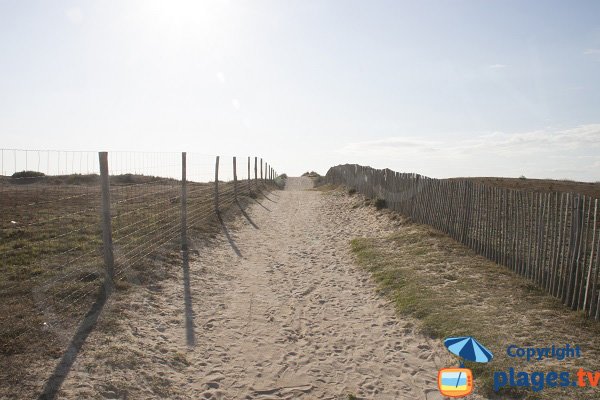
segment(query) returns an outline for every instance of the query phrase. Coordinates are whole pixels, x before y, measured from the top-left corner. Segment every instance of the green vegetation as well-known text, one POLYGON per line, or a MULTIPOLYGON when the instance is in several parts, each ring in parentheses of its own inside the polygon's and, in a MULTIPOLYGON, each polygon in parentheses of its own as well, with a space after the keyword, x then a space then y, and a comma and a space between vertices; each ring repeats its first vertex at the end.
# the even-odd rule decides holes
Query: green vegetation
POLYGON ((374 205, 377 210, 382 210, 380 209, 386 208, 386 200, 382 198, 376 198, 374 201, 374 205))
POLYGON ((308 190, 310 190, 324 192, 334 192, 338 193, 339 186, 325 183, 325 184, 316 185, 312 188, 308 190))
MULTIPOLYGON (((555 299, 547 295, 507 269, 481 257, 454 240, 431 228, 404 221, 396 233, 384 239, 358 238, 350 242, 359 264, 371 273, 382 293, 392 299, 399 313, 420 319, 423 333, 439 339, 451 336, 474 336, 489 348, 496 356, 491 364, 465 363, 474 371, 478 392, 492 397, 492 371, 506 371, 511 367, 526 371, 567 371, 576 372, 579 367, 597 371, 597 361, 600 356, 600 328, 597 323, 587 320, 565 308, 555 299), (559 362, 553 359, 534 364, 506 357, 506 347, 511 344, 526 346, 564 345, 565 343, 578 344, 583 348, 584 358, 559 362)), ((510 389, 500 391, 501 398, 553 399, 564 398, 597 399, 597 389, 547 388, 540 392, 510 389)))
POLYGON ((16 179, 20 179, 35 178, 44 177, 45 175, 44 173, 35 171, 19 171, 21 172, 16 172, 10 177, 16 180, 16 179))
POLYGON ((308 171, 304 173, 303 172, 302 177, 305 177, 314 178, 321 177, 319 176, 321 175, 314 171, 310 171, 309 173, 308 171))
MULTIPOLYGON (((25 387, 21 384, 31 378, 31 364, 61 357, 65 346, 95 299, 104 281, 100 216, 100 198, 99 177, 95 175, 34 176, 35 184, 15 184, 11 177, 0 177, 0 206, 5 216, 0 223, 0 317, 3 321, 0 337, 0 362, 5 368, 1 375, 3 384, 12 387, 25 387)), ((112 223, 117 291, 129 290, 138 285, 152 285, 161 280, 176 276, 182 262, 180 252, 181 185, 177 180, 126 174, 111 177, 111 195, 112 223)), ((188 236, 191 248, 196 240, 208 240, 221 232, 220 222, 213 211, 213 184, 189 182, 188 187, 188 236)), ((252 193, 246 185, 239 188, 239 203, 234 201, 233 183, 227 182, 221 186, 220 210, 223 220, 227 221, 235 216, 260 193, 275 188, 269 183, 257 187, 252 184, 252 193)), ((101 330, 108 332, 118 331, 123 312, 112 309, 99 324, 101 330)), ((173 363, 184 366, 186 361, 181 355, 174 355, 173 363)), ((115 364, 126 365, 115 352, 115 364)))
POLYGON ((282 189, 284 188, 288 177, 287 174, 283 173, 275 178, 274 182, 276 186, 280 189, 282 189))

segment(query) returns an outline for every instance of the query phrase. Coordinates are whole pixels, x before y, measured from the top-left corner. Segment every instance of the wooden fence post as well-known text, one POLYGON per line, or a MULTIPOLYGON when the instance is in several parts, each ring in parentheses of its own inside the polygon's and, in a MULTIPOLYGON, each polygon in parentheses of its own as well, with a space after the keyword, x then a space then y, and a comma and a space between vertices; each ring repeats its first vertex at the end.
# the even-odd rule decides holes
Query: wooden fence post
POLYGON ((255 184, 257 184, 258 177, 257 166, 258 158, 256 157, 254 157, 254 176, 255 184))
POLYGON ((247 170, 248 188, 248 192, 251 193, 251 161, 250 156, 248 156, 247 161, 247 170))
POLYGON ((112 229, 110 203, 110 185, 108 163, 108 152, 99 152, 99 157, 101 184, 102 219, 103 256, 106 276, 105 277, 104 284, 107 294, 111 293, 114 286, 114 260, 112 236, 112 229))
POLYGON ((263 180, 263 160, 261 157, 260 162, 260 177, 262 183, 263 180))
MULTIPOLYGON (((544 192, 508 189, 466 180, 437 180, 415 174, 399 173, 387 169, 382 170, 356 165, 341 165, 328 170, 327 181, 336 184, 342 183, 352 187, 367 197, 385 199, 391 209, 398 211, 410 217, 416 222, 433 226, 491 260, 508 268, 532 282, 573 309, 582 311, 591 318, 600 319, 600 294, 598 290, 600 273, 600 239, 598 199, 574 193, 544 192)), ((278 175, 269 164, 265 164, 265 171, 261 170, 261 179, 272 180, 278 175)))
POLYGON ((588 242, 588 233, 590 230, 590 223, 592 207, 592 199, 589 197, 587 197, 587 204, 584 197, 584 212, 585 219, 582 224, 584 228, 583 239, 583 249, 581 252, 581 274, 579 280, 579 288, 577 298, 577 310, 580 310, 583 302, 584 301, 583 297, 584 293, 583 289, 585 286, 586 273, 588 242), (585 213, 586 207, 587 209, 587 213, 585 213))
POLYGON ((214 203, 215 209, 215 211, 218 215, 219 211, 219 156, 216 156, 215 167, 215 188, 214 199, 215 205, 214 203))
POLYGON ((594 204, 594 209, 592 231, 592 239, 591 244, 589 265, 586 283, 583 306, 582 309, 585 311, 586 310, 589 298, 589 292, 591 284, 593 266, 594 254, 594 249, 595 251, 594 245, 596 241, 596 231, 597 219, 598 203, 598 199, 595 199, 594 204))
POLYGON ((600 315, 600 293, 597 286, 600 273, 600 233, 599 233, 597 242, 596 247, 596 252, 595 263, 596 265, 595 270, 594 277, 592 281, 592 285, 590 305, 590 310, 589 315, 597 320, 599 319, 600 315), (597 296, 597 303, 595 300, 597 296))
POLYGON ((580 241, 578 249, 577 262, 577 273, 575 279, 575 289, 573 295, 572 310, 578 310, 581 300, 581 293, 584 282, 582 281, 585 274, 585 264, 587 248, 587 244, 591 201, 587 201, 588 197, 584 195, 583 198, 582 204, 580 232, 580 241))
POLYGON ((188 248, 187 243, 187 189, 186 166, 186 152, 182 152, 182 177, 181 179, 182 183, 181 190, 182 188, 181 197, 181 249, 186 252, 188 248))
POLYGON ((234 188, 234 198, 236 202, 238 200, 238 196, 237 191, 238 193, 237 182, 237 167, 236 158, 237 157, 233 156, 233 168, 234 188))
POLYGON ((571 214, 571 228, 569 244, 568 273, 567 272, 568 281, 566 291, 566 295, 563 299, 564 305, 571 306, 571 299, 573 295, 575 280, 577 253, 579 232, 580 208, 580 194, 575 194, 571 214))

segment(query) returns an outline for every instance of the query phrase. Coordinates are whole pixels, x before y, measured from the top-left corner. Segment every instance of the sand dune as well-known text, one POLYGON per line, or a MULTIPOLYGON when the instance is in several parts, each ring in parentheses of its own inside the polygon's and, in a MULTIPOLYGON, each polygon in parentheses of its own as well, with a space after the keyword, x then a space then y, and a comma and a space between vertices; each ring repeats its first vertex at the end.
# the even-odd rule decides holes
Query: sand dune
POLYGON ((393 228, 392 221, 365 207, 351 209, 352 198, 306 190, 312 185, 308 178, 290 178, 286 190, 271 194, 248 210, 248 219, 241 216, 229 230, 230 241, 225 235, 200 253, 190 265, 190 274, 193 314, 193 345, 186 337, 184 294, 181 276, 144 291, 118 294, 106 311, 104 326, 91 335, 61 391, 61 399, 86 398, 111 399, 123 398, 232 399, 347 399, 349 394, 371 399, 439 399, 436 380, 438 369, 448 364, 446 353, 439 343, 416 333, 414 321, 396 316, 392 306, 377 294, 369 276, 355 266, 350 251, 349 241, 352 237, 387 235, 393 228), (111 308, 125 317, 120 321, 110 320, 111 308))

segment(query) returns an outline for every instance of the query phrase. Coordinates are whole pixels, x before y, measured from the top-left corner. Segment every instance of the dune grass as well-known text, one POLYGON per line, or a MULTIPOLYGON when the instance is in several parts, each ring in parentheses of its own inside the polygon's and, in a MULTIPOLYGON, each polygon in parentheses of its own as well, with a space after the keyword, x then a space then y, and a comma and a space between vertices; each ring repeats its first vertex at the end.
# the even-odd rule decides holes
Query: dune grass
POLYGON ((490 364, 465 363, 474 371, 476 390, 488 398, 551 399, 598 399, 600 388, 546 388, 535 393, 530 389, 503 389, 497 393, 492 390, 493 371, 507 371, 511 366, 517 371, 570 371, 573 377, 580 367, 592 371, 598 370, 600 353, 600 324, 586 319, 580 314, 563 307, 561 303, 511 271, 484 258, 435 229, 412 223, 397 214, 383 210, 395 219, 403 221, 396 233, 384 239, 358 238, 351 241, 351 246, 359 264, 371 273, 382 294, 392 299, 399 313, 420 319, 423 333, 441 339, 452 336, 473 336, 489 348, 496 357, 490 364), (581 346, 583 358, 559 361, 553 359, 531 362, 507 357, 506 348, 512 344, 523 347, 563 346, 567 343, 581 346))
MULTIPOLYGON (((37 371, 32 365, 54 360, 61 356, 68 341, 95 299, 104 281, 100 216, 100 194, 97 175, 77 175, 61 177, 37 177, 27 183, 15 183, 9 177, 0 177, 0 206, 3 216, 0 226, 0 362, 4 367, 0 373, 0 399, 6 393, 13 393, 7 397, 30 398, 25 393, 34 389, 49 371, 37 371)), ((117 292, 127 290, 137 285, 150 285, 175 275, 181 264, 180 248, 181 186, 177 180, 126 174, 111 177, 112 224, 117 292)), ((212 183, 188 183, 188 236, 191 242, 201 244, 221 233, 221 224, 214 212, 212 183)), ((240 214, 239 204, 242 208, 275 187, 269 183, 240 187, 237 204, 234 200, 232 182, 223 182, 220 186, 221 196, 220 209, 224 220, 240 214)))

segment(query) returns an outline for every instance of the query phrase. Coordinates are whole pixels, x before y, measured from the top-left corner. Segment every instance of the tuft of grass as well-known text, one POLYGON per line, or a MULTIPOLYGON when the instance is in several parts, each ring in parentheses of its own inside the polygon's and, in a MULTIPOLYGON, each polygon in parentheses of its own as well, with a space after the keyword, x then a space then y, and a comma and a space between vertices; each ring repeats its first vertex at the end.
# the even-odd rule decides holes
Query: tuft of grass
POLYGON ((172 360, 170 363, 173 367, 178 368, 182 368, 187 367, 191 365, 190 361, 187 358, 185 354, 180 352, 173 353, 172 360))
MULTIPOLYGON (((498 394, 493 392, 493 371, 507 371, 512 367, 517 371, 576 371, 580 368, 596 370, 600 352, 600 326, 563 307, 559 301, 547 295, 507 269, 477 255, 469 249, 440 232, 425 226, 408 223, 400 226, 398 232, 386 238, 356 238, 351 241, 351 248, 361 266, 371 273, 382 294, 392 299, 399 313, 417 318, 421 321, 421 329, 424 334, 440 339, 453 336, 475 336, 495 354, 494 360, 490 364, 465 363, 474 371, 478 392, 494 398, 546 399, 571 398, 575 393, 564 388, 547 388, 534 394, 531 390, 502 389, 498 394), (585 357, 560 361, 550 358, 536 364, 518 359, 506 356, 506 348, 510 345, 543 347, 554 344, 562 346, 566 343, 581 346, 585 357)), ((597 390, 577 388, 577 399, 597 399, 597 390)))
POLYGON ((348 194, 351 195, 357 194, 355 193, 357 192, 356 188, 349 188, 348 190, 348 194))
POLYGON ((307 190, 325 192, 331 192, 336 190, 340 187, 338 185, 328 184, 322 184, 324 185, 319 185, 307 190))
POLYGON ((173 393, 173 382, 166 378, 158 376, 153 376, 147 375, 147 378, 150 388, 154 394, 158 395, 162 398, 170 398, 173 393))

